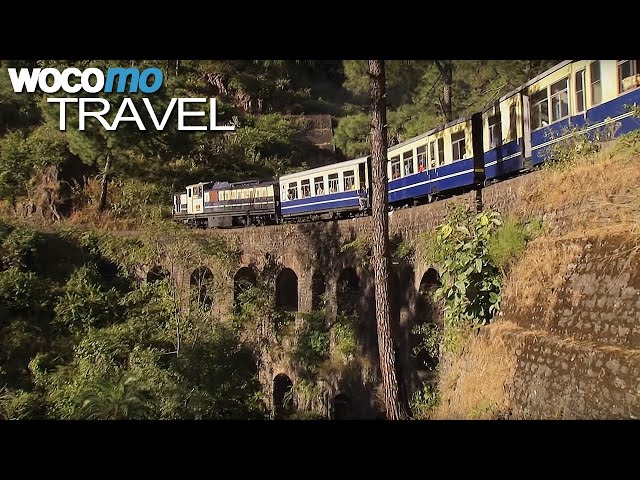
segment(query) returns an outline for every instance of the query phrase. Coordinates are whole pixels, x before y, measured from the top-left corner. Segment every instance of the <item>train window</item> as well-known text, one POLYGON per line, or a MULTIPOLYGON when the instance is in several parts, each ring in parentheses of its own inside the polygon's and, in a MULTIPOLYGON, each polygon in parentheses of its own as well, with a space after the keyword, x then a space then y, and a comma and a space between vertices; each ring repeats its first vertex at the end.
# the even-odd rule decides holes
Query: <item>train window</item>
POLYGON ((348 170, 350 171, 345 171, 343 174, 344 190, 345 191, 355 190, 356 186, 355 185, 355 177, 354 170, 348 170))
POLYGON ((324 193, 324 178, 322 177, 315 177, 314 179, 315 195, 323 195, 324 193))
POLYGON ((408 151, 403 154, 403 162, 404 174, 405 176, 410 175, 414 173, 413 158, 413 151, 408 151))
POLYGON ((399 178, 401 174, 400 173, 400 158, 401 157, 397 156, 391 159, 391 166, 392 180, 399 178))
POLYGON ((576 113, 583 112, 585 108, 585 101, 584 82, 585 70, 581 70, 575 73, 575 79, 576 101, 576 113))
POLYGON ((193 190, 193 197, 196 198, 201 198, 202 194, 202 186, 196 186, 193 190))
POLYGON ((590 64, 591 90, 591 106, 594 106, 600 104, 602 100, 602 88, 601 83, 600 62, 596 61, 590 64))
POLYGON ((430 159, 430 168, 435 168, 436 164, 436 150, 435 152, 436 142, 431 140, 429 149, 430 159))
POLYGON ((426 148, 426 144, 425 146, 421 146, 417 148, 418 172, 422 172, 427 169, 426 148))
POLYGON ((188 191, 188 197, 191 198, 192 196, 192 189, 190 188, 186 190, 188 191))
POLYGON ((452 134, 451 138, 452 150, 452 160, 455 161, 463 159, 466 153, 465 144, 465 132, 464 131, 452 134))
POLYGON ((640 78, 637 60, 621 60, 618 64, 619 93, 638 87, 640 84, 640 78))
POLYGON ((488 118, 489 142, 490 148, 494 148, 502 144, 501 119, 500 112, 488 118))
POLYGON ((553 122, 563 119, 569 115, 568 94, 568 77, 555 83, 550 86, 551 110, 553 122))
POLYGON ((548 99, 547 94, 547 90, 546 88, 531 95, 531 128, 535 129, 549 125, 548 99))
POLYGON ((509 140, 515 140, 517 137, 517 106, 515 102, 510 105, 509 112, 510 125, 509 126, 509 134, 508 136, 509 140))
POLYGON ((311 193, 310 184, 310 179, 306 179, 301 181, 301 190, 302 198, 310 197, 311 193))
POLYGON ((298 193, 297 182, 296 182, 289 183, 289 186, 287 194, 287 199, 290 200, 294 200, 298 198, 298 193))
POLYGON ((338 175, 337 173, 335 174, 330 174, 328 178, 329 192, 330 193, 337 193, 339 190, 339 186, 338 175))
POLYGON ((438 166, 440 166, 444 165, 445 161, 444 150, 444 138, 440 138, 437 140, 438 160, 438 166))

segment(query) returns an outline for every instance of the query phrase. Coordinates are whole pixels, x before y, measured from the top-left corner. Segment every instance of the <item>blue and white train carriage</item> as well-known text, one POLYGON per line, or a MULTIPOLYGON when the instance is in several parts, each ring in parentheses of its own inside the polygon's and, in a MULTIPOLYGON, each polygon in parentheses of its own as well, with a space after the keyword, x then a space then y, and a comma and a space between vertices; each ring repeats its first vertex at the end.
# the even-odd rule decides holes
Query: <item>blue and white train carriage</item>
POLYGON ((393 205, 416 204, 424 200, 430 201, 433 197, 443 192, 452 193, 479 184, 484 180, 483 149, 477 140, 481 138, 481 116, 477 114, 470 117, 461 118, 389 148, 388 153, 389 203, 393 205))
POLYGON ((279 178, 281 206, 280 211, 283 219, 297 217, 320 218, 340 218, 351 216, 360 211, 358 196, 358 189, 364 185, 370 192, 370 161, 367 156, 292 174, 284 175, 279 178))
POLYGON ((633 116, 628 106, 640 103, 640 76, 638 60, 580 60, 562 62, 527 83, 522 90, 528 101, 524 106, 524 117, 530 119, 530 137, 531 151, 531 160, 533 165, 541 164, 547 157, 547 147, 567 137, 572 126, 584 129, 592 137, 603 132, 612 136, 618 136, 633 130, 640 128, 640 121, 633 116))

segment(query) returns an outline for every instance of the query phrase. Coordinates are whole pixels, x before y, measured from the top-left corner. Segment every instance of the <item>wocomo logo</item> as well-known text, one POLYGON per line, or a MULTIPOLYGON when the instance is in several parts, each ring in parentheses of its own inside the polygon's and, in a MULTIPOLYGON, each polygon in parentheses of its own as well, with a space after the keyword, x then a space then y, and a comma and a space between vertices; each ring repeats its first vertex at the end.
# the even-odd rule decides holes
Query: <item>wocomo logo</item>
MULTIPOLYGON (((90 94, 102 93, 138 93, 151 94, 157 92, 163 84, 163 72, 157 68, 146 68, 141 72, 136 68, 108 68, 106 75, 99 68, 89 68, 82 70, 75 68, 67 68, 61 71, 54 68, 17 69, 9 67, 8 72, 15 93, 35 93, 37 88, 44 93, 51 94, 62 91, 72 94, 83 92, 90 94)), ((216 98, 173 98, 159 120, 149 98, 143 97, 142 102, 155 129, 159 131, 164 129, 177 103, 177 130, 201 130, 224 131, 236 130, 234 125, 216 125, 216 98), (208 99, 210 106, 210 120, 208 125, 187 125, 185 121, 187 117, 205 117, 207 112, 199 110, 186 110, 185 105, 192 103, 206 103, 208 99)), ((84 97, 80 98, 66 97, 47 97, 47 103, 60 103, 60 130, 66 130, 66 112, 67 104, 78 104, 78 130, 85 130, 87 118, 93 117, 107 130, 116 130, 121 121, 135 122, 140 131, 147 128, 132 99, 128 97, 124 98, 111 123, 103 117, 111 111, 111 104, 105 99, 97 97, 84 97), (100 104, 102 108, 96 111, 88 105, 100 104)))

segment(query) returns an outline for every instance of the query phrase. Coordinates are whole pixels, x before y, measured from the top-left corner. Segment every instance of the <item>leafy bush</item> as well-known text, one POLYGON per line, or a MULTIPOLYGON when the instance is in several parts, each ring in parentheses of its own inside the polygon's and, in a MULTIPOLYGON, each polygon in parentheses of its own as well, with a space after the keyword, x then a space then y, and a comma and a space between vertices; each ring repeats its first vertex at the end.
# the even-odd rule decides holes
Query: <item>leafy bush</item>
POLYGON ((424 323, 413 326, 412 333, 419 336, 420 342, 413 350, 412 354, 417 357, 420 352, 425 352, 430 358, 438 358, 440 346, 442 339, 442 329, 437 325, 433 323, 424 323))
MULTIPOLYGON (((15 266, 0 272, 0 314, 4 308, 11 313, 18 314, 31 313, 35 314, 40 312, 45 308, 49 301, 49 296, 48 287, 46 283, 32 272, 25 272, 18 270, 15 266)), ((0 321, 5 319, 0 317, 0 321)))
POLYGON ((507 219, 490 237, 488 244, 488 254, 489 258, 493 264, 500 268, 503 272, 507 270, 513 262, 519 258, 525 250, 527 243, 537 237, 542 231, 542 222, 538 219, 533 219, 526 223, 522 224, 517 222, 512 219, 507 219))
POLYGON ((424 384, 421 390, 414 392, 410 402, 410 407, 415 419, 429 419, 432 413, 438 405, 439 400, 437 388, 430 384, 424 384))
POLYGON ((348 359, 356 353, 357 343, 357 326, 353 319, 349 317, 341 317, 331 328, 334 340, 334 349, 345 358, 348 359))
POLYGON ((14 390, 4 388, 0 390, 0 420, 17 420, 42 418, 43 412, 42 403, 42 399, 38 393, 34 391, 14 390))
POLYGON ((121 318, 121 312, 118 305, 119 293, 114 289, 105 290, 100 284, 100 279, 94 266, 82 266, 72 274, 65 287, 65 293, 59 300, 54 309, 56 316, 55 321, 67 327, 74 332, 86 331, 90 327, 103 327, 121 318))
POLYGON ((445 322, 450 325, 481 325, 489 322, 493 314, 499 307, 501 282, 499 273, 488 254, 488 243, 493 230, 502 224, 499 212, 484 212, 475 214, 467 207, 456 205, 451 209, 448 222, 437 228, 435 236, 435 249, 431 248, 434 262, 441 265, 441 277, 442 285, 435 290, 435 300, 445 300, 445 322))
POLYGON ((25 268, 34 267, 37 262, 36 254, 38 249, 43 246, 43 236, 33 229, 27 227, 17 226, 13 228, 6 228, 4 235, 0 232, 0 269, 11 267, 25 268))
POLYGON ((305 368, 309 370, 314 368, 329 357, 329 351, 330 343, 329 330, 326 324, 325 316, 323 312, 312 312, 303 315, 304 325, 298 336, 293 358, 305 368))

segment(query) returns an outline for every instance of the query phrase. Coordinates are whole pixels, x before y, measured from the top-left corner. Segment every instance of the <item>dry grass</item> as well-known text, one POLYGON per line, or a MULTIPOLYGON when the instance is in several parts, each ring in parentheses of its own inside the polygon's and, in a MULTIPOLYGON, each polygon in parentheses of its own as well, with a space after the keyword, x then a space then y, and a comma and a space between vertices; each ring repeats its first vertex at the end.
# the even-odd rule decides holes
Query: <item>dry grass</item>
POLYGON ((577 243, 550 240, 546 238, 539 238, 531 243, 523 255, 510 271, 504 282, 505 287, 502 293, 504 305, 514 304, 521 308, 532 308, 540 305, 544 306, 546 311, 551 311, 553 305, 557 299, 557 295, 571 270, 570 265, 576 264, 582 253, 582 247, 577 243))
POLYGON ((568 167, 546 169, 541 172, 540 179, 531 189, 522 196, 519 209, 515 212, 518 217, 525 218, 531 214, 540 215, 563 211, 568 208, 581 208, 581 214, 568 216, 567 231, 604 227, 614 224, 629 231, 638 231, 640 226, 640 157, 632 155, 617 147, 615 142, 600 152, 577 160, 568 167))
POLYGON ((509 333, 521 329, 510 322, 498 322, 485 328, 480 335, 475 336, 470 339, 463 354, 452 358, 450 367, 442 375, 439 386, 440 402, 432 416, 433 419, 491 419, 499 417, 509 410, 508 384, 514 375, 516 364, 515 346, 508 339, 509 333))

